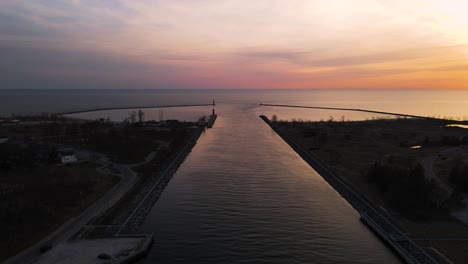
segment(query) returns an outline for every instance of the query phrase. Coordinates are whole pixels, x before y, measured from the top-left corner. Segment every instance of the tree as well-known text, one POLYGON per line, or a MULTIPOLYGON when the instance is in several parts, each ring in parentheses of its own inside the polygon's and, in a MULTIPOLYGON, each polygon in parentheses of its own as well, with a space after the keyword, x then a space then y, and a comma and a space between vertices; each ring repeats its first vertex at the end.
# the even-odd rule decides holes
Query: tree
POLYGON ((272 118, 272 122, 277 122, 278 120, 278 119, 277 115, 273 115, 272 118))
POLYGON ((375 183, 378 189, 383 193, 387 200, 393 204, 400 212, 411 218, 419 219, 428 217, 431 209, 434 198, 433 193, 434 186, 433 182, 426 179, 424 175, 424 169, 422 165, 418 163, 412 164, 401 164, 401 162, 393 162, 389 159, 386 163, 381 162, 377 162, 369 168, 368 173, 369 180, 375 183))
POLYGON ((137 116, 137 112, 135 111, 133 111, 129 113, 129 118, 131 123, 134 124, 136 121, 137 116))
POLYGON ((138 111, 138 119, 139 123, 142 123, 144 120, 144 113, 141 109, 139 110, 138 111))

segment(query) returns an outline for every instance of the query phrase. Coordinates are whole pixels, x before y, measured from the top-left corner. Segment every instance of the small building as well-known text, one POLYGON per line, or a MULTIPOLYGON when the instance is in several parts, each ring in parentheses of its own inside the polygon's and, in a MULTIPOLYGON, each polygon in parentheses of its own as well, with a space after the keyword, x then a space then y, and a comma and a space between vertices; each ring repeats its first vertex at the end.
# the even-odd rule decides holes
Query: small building
POLYGON ((61 151, 63 152, 59 152, 59 157, 62 164, 73 163, 73 162, 77 162, 77 158, 74 152, 72 151, 61 151))
POLYGON ((8 142, 9 138, 10 137, 4 136, 0 136, 0 144, 3 144, 8 142))

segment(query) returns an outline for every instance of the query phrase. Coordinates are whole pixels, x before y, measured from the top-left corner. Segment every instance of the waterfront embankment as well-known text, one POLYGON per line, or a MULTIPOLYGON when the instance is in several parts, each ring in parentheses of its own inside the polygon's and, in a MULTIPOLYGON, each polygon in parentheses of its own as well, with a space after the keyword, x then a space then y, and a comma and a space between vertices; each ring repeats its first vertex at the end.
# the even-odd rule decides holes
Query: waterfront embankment
POLYGON ((421 248, 416 244, 402 231, 388 220, 384 213, 374 206, 363 196, 354 190, 349 183, 331 171, 329 167, 318 158, 310 152, 304 149, 291 138, 283 132, 265 116, 262 115, 261 118, 292 148, 333 187, 361 214, 362 220, 369 224, 368 226, 377 234, 407 263, 436 263, 436 261, 421 248))

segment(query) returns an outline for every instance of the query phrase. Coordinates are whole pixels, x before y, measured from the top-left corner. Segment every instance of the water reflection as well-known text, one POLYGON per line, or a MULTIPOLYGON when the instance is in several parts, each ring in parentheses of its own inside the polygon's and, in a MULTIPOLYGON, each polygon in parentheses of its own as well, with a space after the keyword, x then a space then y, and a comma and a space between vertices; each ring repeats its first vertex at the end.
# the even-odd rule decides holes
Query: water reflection
POLYGON ((201 138, 186 161, 181 166, 146 220, 141 231, 155 233, 155 242, 148 256, 141 263, 400 263, 393 254, 359 219, 359 214, 258 117, 260 109, 257 105, 234 105, 217 106, 219 117, 214 127, 201 138))

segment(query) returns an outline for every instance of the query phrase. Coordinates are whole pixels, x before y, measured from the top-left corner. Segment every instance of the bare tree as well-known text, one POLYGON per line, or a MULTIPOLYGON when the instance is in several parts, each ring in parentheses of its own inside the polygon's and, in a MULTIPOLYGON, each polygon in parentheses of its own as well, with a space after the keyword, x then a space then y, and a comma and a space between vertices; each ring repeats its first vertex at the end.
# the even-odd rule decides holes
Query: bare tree
POLYGON ((133 111, 129 113, 129 118, 131 123, 134 124, 136 121, 137 116, 137 112, 135 111, 133 111))
POLYGON ((138 111, 138 120, 141 124, 144 120, 144 113, 141 109, 139 110, 138 111))
POLYGON ((273 115, 272 118, 272 122, 277 122, 278 120, 278 119, 277 115, 273 115))

